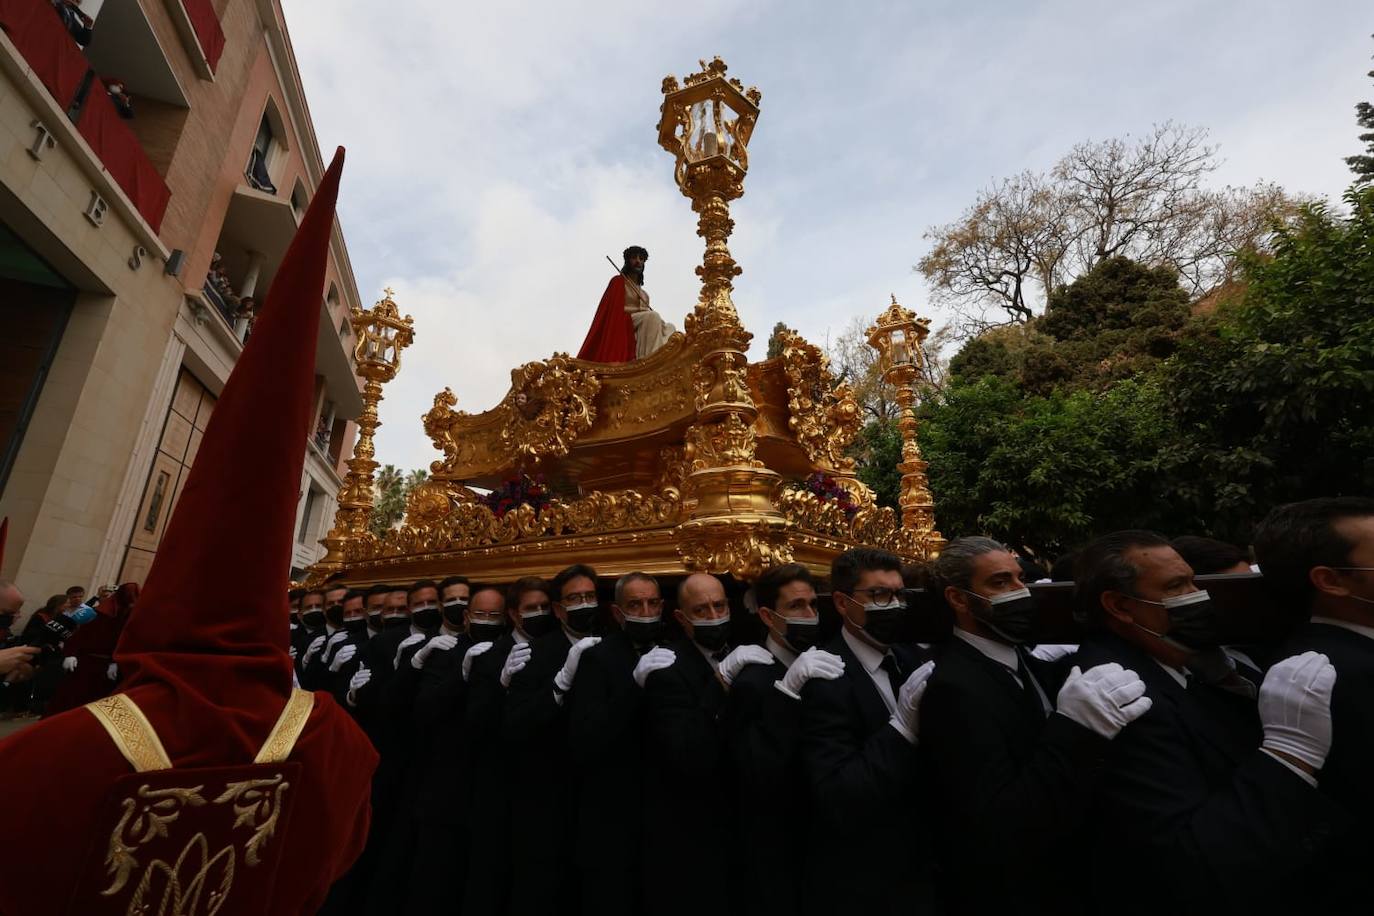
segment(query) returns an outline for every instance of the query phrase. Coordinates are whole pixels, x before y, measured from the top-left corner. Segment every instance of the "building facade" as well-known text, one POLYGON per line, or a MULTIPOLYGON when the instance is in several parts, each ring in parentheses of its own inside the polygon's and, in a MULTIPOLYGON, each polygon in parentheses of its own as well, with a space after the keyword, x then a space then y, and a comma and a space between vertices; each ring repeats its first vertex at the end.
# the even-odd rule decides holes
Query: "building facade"
MULTIPOLYGON (((215 402, 249 334, 256 305, 271 281, 324 169, 279 0, 0 0, 0 515, 11 519, 1 578, 14 580, 28 597, 26 612, 67 587, 142 581, 149 568, 215 402)), ((343 237, 336 223, 316 343, 316 404, 299 496, 293 574, 319 559, 361 406, 348 314, 360 301, 343 237)))

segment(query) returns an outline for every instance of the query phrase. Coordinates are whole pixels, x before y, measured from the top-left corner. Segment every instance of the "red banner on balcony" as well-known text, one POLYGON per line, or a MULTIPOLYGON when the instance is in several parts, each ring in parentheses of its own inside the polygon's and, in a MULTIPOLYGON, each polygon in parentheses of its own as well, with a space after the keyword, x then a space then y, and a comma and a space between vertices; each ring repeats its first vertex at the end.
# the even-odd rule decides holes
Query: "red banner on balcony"
POLYGON ((120 117, 108 95, 97 79, 93 84, 82 108, 78 123, 78 129, 119 186, 123 189, 153 231, 159 230, 171 193, 165 182, 156 170, 133 131, 120 117))
POLYGON ((215 71, 225 46, 226 41, 221 25, 210 0, 181 0, 186 11, 211 71, 215 71))
POLYGON ((0 25, 61 108, 66 109, 72 102, 88 67, 86 58, 66 29, 48 0, 0 0, 0 25))

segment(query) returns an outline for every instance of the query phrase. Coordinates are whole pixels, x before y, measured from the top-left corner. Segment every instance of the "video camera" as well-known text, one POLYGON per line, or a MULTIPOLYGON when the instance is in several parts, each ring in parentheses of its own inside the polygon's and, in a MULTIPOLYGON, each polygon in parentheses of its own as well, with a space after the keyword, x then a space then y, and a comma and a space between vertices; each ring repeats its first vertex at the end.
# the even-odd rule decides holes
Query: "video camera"
POLYGON ((40 648, 40 652, 30 663, 37 666, 61 656, 61 644, 72 635, 78 627, 94 619, 97 612, 88 606, 81 606, 75 610, 57 614, 43 622, 42 626, 27 628, 24 635, 16 644, 34 646, 40 648))

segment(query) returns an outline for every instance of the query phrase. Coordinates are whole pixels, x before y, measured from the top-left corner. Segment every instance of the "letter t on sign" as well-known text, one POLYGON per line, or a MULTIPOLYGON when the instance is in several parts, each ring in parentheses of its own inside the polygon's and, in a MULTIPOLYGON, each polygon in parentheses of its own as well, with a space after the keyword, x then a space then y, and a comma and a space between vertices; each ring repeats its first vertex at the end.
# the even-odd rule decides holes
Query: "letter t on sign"
POLYGON ((34 143, 27 150, 28 154, 35 160, 41 160, 43 150, 55 148, 55 141, 51 133, 41 121, 35 120, 31 125, 37 133, 34 143))

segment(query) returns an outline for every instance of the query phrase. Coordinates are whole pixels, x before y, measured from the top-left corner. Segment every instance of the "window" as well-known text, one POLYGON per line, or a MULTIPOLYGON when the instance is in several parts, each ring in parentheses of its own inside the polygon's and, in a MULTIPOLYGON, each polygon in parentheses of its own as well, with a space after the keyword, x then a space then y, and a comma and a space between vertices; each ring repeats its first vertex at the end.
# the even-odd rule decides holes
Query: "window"
POLYGON ((306 545, 321 492, 312 486, 307 491, 305 504, 301 519, 301 523, 297 539, 299 543, 306 545))
POLYGON ((268 170, 269 159, 275 139, 275 134, 269 113, 265 111, 261 120, 250 154, 248 166, 245 173, 251 187, 273 194, 278 192, 271 180, 268 170))
POLYGON ((346 341, 351 329, 349 317, 346 314, 341 320, 339 331, 340 338, 346 341))
POLYGON ((291 197, 291 205, 298 219, 302 218, 308 205, 308 195, 302 182, 298 179, 295 184, 291 197))

